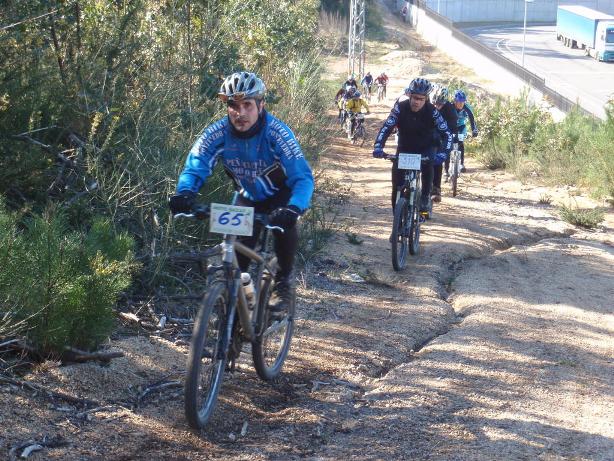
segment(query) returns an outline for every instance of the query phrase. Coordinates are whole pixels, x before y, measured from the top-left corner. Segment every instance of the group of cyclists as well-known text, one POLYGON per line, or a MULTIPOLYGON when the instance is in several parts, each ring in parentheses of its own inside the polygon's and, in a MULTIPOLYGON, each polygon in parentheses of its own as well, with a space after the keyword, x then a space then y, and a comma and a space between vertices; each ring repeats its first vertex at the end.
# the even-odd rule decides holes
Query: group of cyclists
POLYGON ((348 139, 352 139, 356 126, 356 114, 361 113, 364 107, 366 114, 370 113, 367 100, 371 98, 373 84, 377 85, 380 99, 385 99, 388 78, 384 71, 374 79, 370 72, 367 72, 365 76, 360 81, 364 94, 360 92, 354 75, 349 75, 347 80, 342 85, 335 97, 335 103, 337 104, 339 112, 338 118, 342 128, 348 118, 351 120, 350 128, 347 133, 348 139))
MULTIPOLYGON (((379 158, 383 157, 383 149, 388 138, 393 132, 397 133, 397 152, 410 152, 419 153, 428 159, 422 166, 423 197, 421 210, 427 217, 431 199, 434 203, 441 202, 441 189, 442 175, 449 181, 450 153, 453 141, 458 143, 461 158, 460 172, 465 172, 464 159, 464 140, 467 135, 467 121, 474 137, 479 135, 473 111, 463 90, 456 90, 451 102, 448 88, 442 85, 430 83, 427 79, 418 78, 413 80, 403 93, 395 102, 390 114, 377 135, 374 146, 373 156, 379 158)), ((335 100, 339 109, 339 120, 343 127, 347 117, 351 117, 352 123, 348 135, 348 139, 352 138, 355 126, 354 115, 364 110, 369 114, 369 105, 358 90, 355 78, 351 74, 336 95, 335 100)), ((384 90, 389 78, 383 73, 374 81, 369 71, 361 81, 366 92, 370 91, 373 82, 381 82, 384 90)), ((393 181, 392 199, 394 208, 396 190, 402 180, 403 175, 393 162, 392 173, 393 181)))
MULTIPOLYGON (((226 116, 206 127, 190 150, 169 205, 173 215, 199 214, 196 195, 212 175, 215 165, 220 161, 236 187, 231 205, 250 207, 261 216, 249 235, 241 238, 243 251, 234 252, 235 239, 226 237, 222 245, 225 275, 225 295, 211 291, 214 302, 204 304, 199 313, 191 346, 189 371, 186 383, 186 414, 192 426, 201 428, 212 412, 220 381, 219 377, 230 349, 230 341, 239 341, 234 346, 240 347, 242 336, 235 337, 235 328, 249 340, 261 361, 254 359, 257 370, 264 367, 274 375, 279 373, 289 346, 293 320, 296 278, 294 268, 298 243, 297 220, 309 208, 314 188, 314 178, 310 167, 292 130, 280 120, 267 112, 265 106, 266 85, 256 74, 244 71, 231 74, 222 82, 218 95, 226 107, 226 116), (266 326, 249 337, 243 320, 249 318, 246 303, 248 291, 242 276, 249 276, 250 254, 245 248, 255 248, 264 225, 273 233, 274 252, 277 258, 276 269, 269 269, 274 276, 272 295, 262 294, 263 286, 260 282, 257 288, 265 307, 257 310, 256 325, 266 326), (269 336, 283 328, 287 331, 272 365, 268 362, 268 343, 277 344, 269 336), (211 325, 217 328, 211 335, 225 331, 223 336, 208 336, 211 325), (210 309, 216 309, 213 323, 209 324, 210 309), (217 323, 228 320, 228 325, 217 323)), ((448 158, 455 135, 466 130, 465 120, 469 119, 474 136, 478 134, 473 114, 462 91, 455 92, 453 104, 445 87, 432 85, 427 79, 415 78, 396 101, 375 140, 373 154, 374 158, 385 158, 384 148, 388 138, 395 129, 398 133, 397 152, 420 154, 423 160, 421 168, 423 185, 420 212, 427 210, 432 184, 435 196, 439 194, 442 166, 448 158)), ((351 75, 338 96, 340 112, 358 112, 369 107, 358 91, 355 79, 351 75)), ((394 211, 397 189, 404 180, 396 159, 392 167, 392 205, 394 211)), ((368 92, 373 81, 368 73, 362 81, 368 92)))
MULTIPOLYGON (((170 198, 170 209, 175 214, 189 212, 195 204, 196 196, 211 175, 216 162, 220 161, 240 192, 239 205, 253 206, 257 212, 269 214, 271 224, 284 230, 274 232, 275 249, 280 269, 276 275, 274 292, 278 298, 277 309, 282 310, 293 297, 295 288, 294 266, 295 254, 298 246, 297 219, 309 208, 314 186, 313 174, 291 129, 281 121, 266 111, 264 98, 266 90, 264 82, 252 72, 237 72, 227 77, 220 88, 219 97, 227 105, 227 115, 206 128, 189 152, 178 181, 176 194, 170 198)), ((467 134, 466 121, 470 122, 473 137, 478 134, 475 118, 463 91, 458 90, 450 102, 448 89, 439 85, 434 85, 424 78, 415 78, 397 100, 375 139, 372 157, 383 158, 387 138, 396 130, 398 135, 397 152, 419 153, 428 160, 422 163, 422 189, 421 212, 428 212, 432 191, 433 201, 440 201, 443 164, 446 168, 453 142, 459 133, 467 134)), ((369 110, 368 104, 361 96, 355 78, 350 76, 336 96, 340 119, 346 114, 369 110)), ((395 161, 392 166, 392 205, 394 209, 397 188, 403 179, 395 161)), ((373 80, 369 73, 362 80, 368 91, 373 82, 380 82, 385 87, 389 78, 383 73, 373 80)), ((458 142, 462 157, 461 164, 464 171, 464 144, 458 142)), ((243 271, 249 261, 239 261, 243 271)), ((247 244, 255 244, 255 238, 247 238, 247 244)))

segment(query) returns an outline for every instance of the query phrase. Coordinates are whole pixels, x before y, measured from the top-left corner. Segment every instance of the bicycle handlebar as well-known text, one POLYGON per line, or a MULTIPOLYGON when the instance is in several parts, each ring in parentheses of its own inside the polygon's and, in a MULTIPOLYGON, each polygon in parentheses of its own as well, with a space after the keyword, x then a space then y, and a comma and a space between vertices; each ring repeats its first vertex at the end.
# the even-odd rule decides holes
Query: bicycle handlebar
MULTIPOLYGON (((384 154, 384 157, 381 158, 392 161, 397 160, 397 155, 395 154, 384 154)), ((429 157, 422 156, 421 159, 422 162, 430 160, 429 159, 429 157)))
MULTIPOLYGON (((210 207, 207 205, 197 205, 192 208, 191 213, 178 213, 173 215, 173 219, 184 218, 203 220, 210 216, 210 207)), ((264 213, 254 213, 254 220, 259 222, 264 225, 267 229, 280 231, 282 233, 286 232, 282 227, 270 225, 268 222, 268 214, 264 213)))

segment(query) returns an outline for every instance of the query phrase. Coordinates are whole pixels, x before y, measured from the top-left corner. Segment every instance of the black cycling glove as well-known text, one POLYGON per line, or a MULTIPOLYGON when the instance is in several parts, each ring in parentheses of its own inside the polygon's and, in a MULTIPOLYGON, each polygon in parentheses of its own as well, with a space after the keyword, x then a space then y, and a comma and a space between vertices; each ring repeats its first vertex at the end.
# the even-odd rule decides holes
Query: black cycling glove
POLYGON ((183 191, 179 193, 170 197, 169 202, 169 206, 172 213, 174 215, 181 213, 190 213, 194 205, 195 201, 196 194, 191 191, 183 191))
POLYGON ((299 208, 293 205, 290 205, 286 207, 280 207, 272 211, 269 215, 269 225, 276 226, 280 227, 286 231, 289 230, 296 225, 296 223, 301 213, 299 208))

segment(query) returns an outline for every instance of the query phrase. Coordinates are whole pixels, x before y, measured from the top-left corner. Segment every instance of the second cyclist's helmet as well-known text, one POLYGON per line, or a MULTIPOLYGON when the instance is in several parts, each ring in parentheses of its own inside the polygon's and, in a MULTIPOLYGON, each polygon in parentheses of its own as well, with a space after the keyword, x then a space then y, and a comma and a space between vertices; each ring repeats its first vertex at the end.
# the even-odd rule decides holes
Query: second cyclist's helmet
POLYGON ((466 96, 465 92, 461 90, 458 90, 455 92, 454 99, 457 102, 465 102, 466 100, 466 96))
POLYGON ((447 88, 441 85, 436 85, 431 95, 431 99, 433 104, 445 104, 448 100, 449 96, 449 92, 447 88))
POLYGON ((424 95, 428 95, 431 91, 433 87, 431 83, 427 80, 423 78, 416 78, 412 80, 406 91, 412 94, 424 95))
POLYGON ((252 98, 255 99, 262 99, 266 93, 266 88, 262 80, 254 73, 242 71, 244 72, 236 72, 227 77, 222 84, 219 91, 218 96, 225 102, 229 100, 240 100, 252 98))
POLYGON ((359 99, 361 96, 361 94, 357 89, 353 94, 352 98, 355 99, 359 99))
POLYGON ((346 92, 348 98, 353 98, 358 93, 356 89, 357 88, 351 87, 347 90, 347 94, 346 92))

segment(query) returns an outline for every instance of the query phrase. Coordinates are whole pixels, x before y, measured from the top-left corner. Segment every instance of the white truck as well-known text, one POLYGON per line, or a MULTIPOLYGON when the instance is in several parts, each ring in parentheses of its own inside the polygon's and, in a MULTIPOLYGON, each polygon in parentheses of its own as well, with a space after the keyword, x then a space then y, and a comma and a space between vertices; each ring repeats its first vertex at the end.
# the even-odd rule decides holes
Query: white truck
POLYGON ((557 26, 556 31, 557 39, 562 41, 565 46, 584 49, 587 54, 600 61, 614 61, 614 16, 606 14, 584 6, 574 5, 559 5, 557 11, 557 26))

